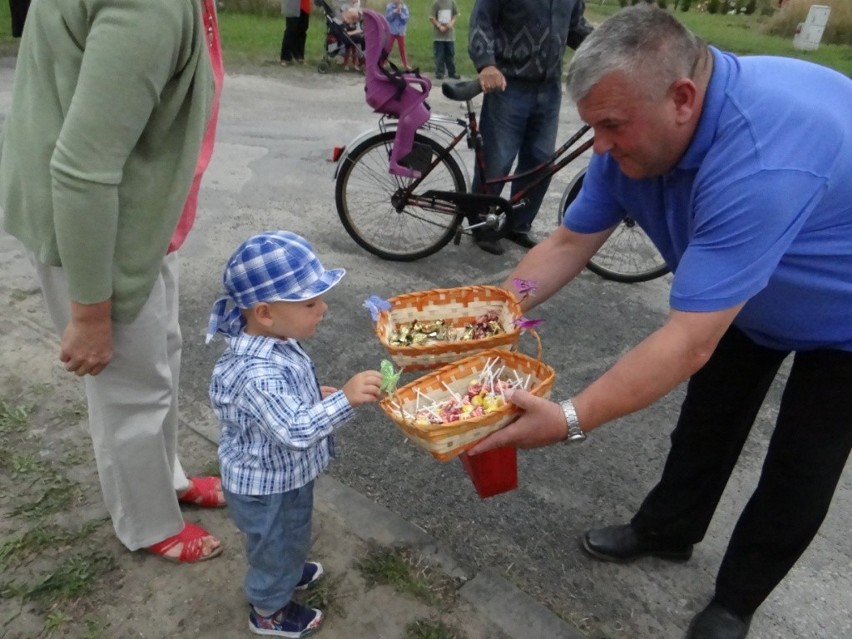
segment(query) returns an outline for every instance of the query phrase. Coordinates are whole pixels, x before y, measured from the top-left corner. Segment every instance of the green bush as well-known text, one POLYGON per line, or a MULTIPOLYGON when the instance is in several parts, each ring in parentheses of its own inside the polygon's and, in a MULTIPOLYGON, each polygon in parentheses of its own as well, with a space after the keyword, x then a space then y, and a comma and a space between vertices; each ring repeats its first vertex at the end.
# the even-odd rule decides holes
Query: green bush
POLYGON ((668 5, 668 4, 667 0, 657 0, 657 5, 662 9, 667 9, 668 5))
MULTIPOLYGON (((819 4, 831 5, 831 11, 821 42, 827 44, 852 45, 852 2, 848 0, 819 0, 819 4)), ((790 38, 794 36, 798 24, 804 22, 811 5, 816 2, 812 0, 787 0, 783 7, 774 13, 772 17, 767 21, 765 31, 770 34, 790 38)))
POLYGON ((757 0, 748 0, 744 7, 744 11, 746 15, 750 15, 756 12, 757 6, 757 0))
POLYGON ((708 14, 715 14, 719 13, 720 9, 720 0, 708 0, 706 8, 708 14))

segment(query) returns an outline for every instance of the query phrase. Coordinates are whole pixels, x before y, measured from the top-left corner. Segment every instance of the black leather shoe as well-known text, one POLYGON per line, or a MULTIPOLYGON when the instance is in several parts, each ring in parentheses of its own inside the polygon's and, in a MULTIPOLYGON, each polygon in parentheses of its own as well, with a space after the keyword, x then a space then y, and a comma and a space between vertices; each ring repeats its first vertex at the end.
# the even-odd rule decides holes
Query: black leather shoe
POLYGON ((474 243, 482 250, 495 255, 502 255, 504 252, 504 248, 500 244, 498 240, 494 240, 482 238, 480 239, 475 238, 474 243))
POLYGON ((589 530, 584 534, 582 541, 582 548, 594 558, 606 561, 625 563, 641 557, 652 556, 672 561, 687 561, 691 556, 693 548, 692 544, 674 546, 670 543, 652 538, 641 537, 630 524, 589 530))
POLYGON ((509 231, 506 235, 506 239, 507 239, 524 248, 530 249, 537 245, 537 242, 527 233, 513 231, 509 231))
POLYGON ((693 618, 686 635, 686 639, 745 639, 748 633, 751 617, 743 618, 732 611, 717 603, 711 602, 706 608, 693 618))

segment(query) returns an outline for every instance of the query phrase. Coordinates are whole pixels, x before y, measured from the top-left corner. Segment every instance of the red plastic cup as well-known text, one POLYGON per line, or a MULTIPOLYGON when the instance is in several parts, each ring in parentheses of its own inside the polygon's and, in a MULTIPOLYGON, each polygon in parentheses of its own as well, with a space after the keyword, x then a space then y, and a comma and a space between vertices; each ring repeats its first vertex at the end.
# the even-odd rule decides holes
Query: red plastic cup
POLYGON ((474 456, 462 452, 459 456, 462 464, 472 481, 479 497, 482 499, 513 490, 518 487, 517 460, 517 450, 512 447, 496 448, 474 456))

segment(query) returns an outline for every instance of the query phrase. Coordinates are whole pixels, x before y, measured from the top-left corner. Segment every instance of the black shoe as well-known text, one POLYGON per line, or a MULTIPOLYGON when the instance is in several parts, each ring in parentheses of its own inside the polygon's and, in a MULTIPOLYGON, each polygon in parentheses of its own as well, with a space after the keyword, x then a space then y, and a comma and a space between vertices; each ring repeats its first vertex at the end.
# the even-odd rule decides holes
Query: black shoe
POLYGON ((694 617, 687 631, 686 639, 745 639, 748 633, 751 617, 743 618, 720 604, 711 602, 708 606, 694 617))
POLYGON ((507 239, 524 248, 531 249, 537 245, 537 241, 532 238, 528 233, 513 231, 509 231, 506 235, 506 239, 507 239))
POLYGON ((474 242, 481 250, 498 256, 504 254, 504 248, 500 244, 498 240, 487 239, 483 238, 478 239, 474 237, 474 242))
POLYGON ((444 74, 440 73, 437 73, 435 76, 436 79, 442 79, 444 78, 444 74))
POLYGON ((499 242, 499 234, 494 230, 489 228, 477 227, 472 230, 474 244, 484 251, 498 256, 504 254, 504 249, 499 242))
POLYGON ((458 74, 451 74, 448 76, 452 79, 457 79, 455 80, 461 79, 461 76, 458 74))
POLYGON ((597 559, 614 562, 624 563, 646 556, 652 556, 672 561, 687 561, 691 556, 693 548, 692 544, 673 545, 662 540, 640 537, 630 524, 589 530, 584 534, 582 541, 582 547, 588 554, 597 559))

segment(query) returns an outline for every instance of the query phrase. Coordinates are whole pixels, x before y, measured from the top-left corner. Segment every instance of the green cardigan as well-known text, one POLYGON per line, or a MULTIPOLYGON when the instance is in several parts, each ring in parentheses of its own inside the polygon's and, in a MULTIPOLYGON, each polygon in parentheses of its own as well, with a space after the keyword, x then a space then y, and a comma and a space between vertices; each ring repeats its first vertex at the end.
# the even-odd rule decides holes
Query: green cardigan
POLYGON ((199 0, 36 0, 30 8, 18 54, 11 107, 0 138, 0 204, 4 209, 4 228, 46 264, 65 268, 71 299, 84 305, 112 299, 113 320, 126 323, 134 319, 148 298, 189 191, 214 94, 214 84, 199 0))

